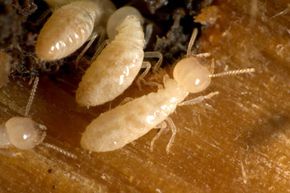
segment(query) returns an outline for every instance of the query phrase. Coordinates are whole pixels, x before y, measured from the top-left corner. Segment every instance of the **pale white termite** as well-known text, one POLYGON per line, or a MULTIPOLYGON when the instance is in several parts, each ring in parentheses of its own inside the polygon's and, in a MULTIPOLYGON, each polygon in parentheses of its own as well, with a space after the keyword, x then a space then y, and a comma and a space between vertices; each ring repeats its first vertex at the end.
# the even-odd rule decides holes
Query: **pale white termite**
MULTIPOLYGON (((141 68, 144 56, 144 34, 140 20, 136 15, 128 15, 116 29, 117 33, 112 41, 104 48, 100 54, 87 70, 83 76, 76 93, 76 99, 77 103, 83 106, 92 106, 99 105, 112 100, 122 93, 126 89, 131 85, 141 68)), ((113 17, 116 11, 111 17, 113 17)))
MULTIPOLYGON (((164 80, 164 88, 159 90, 155 93, 151 93, 147 95, 137 98, 123 105, 117 107, 102 114, 91 122, 87 127, 81 138, 81 146, 85 149, 96 152, 101 152, 112 151, 121 148, 127 144, 139 138, 164 121, 170 114, 174 112, 177 106, 191 93, 197 93, 205 90, 210 84, 212 77, 227 75, 253 72, 255 69, 249 69, 230 71, 218 74, 211 74, 207 68, 201 65, 197 58, 188 54, 188 56, 177 63, 174 69, 173 74, 174 79, 168 78, 164 80)), ((201 96, 185 102, 193 104, 216 95, 219 92, 213 92, 205 96, 201 96)), ((166 148, 167 153, 173 141, 176 133, 176 129, 172 121, 168 121, 172 128, 173 134, 166 148)))
MULTIPOLYGON (((0 126, 0 148, 3 148, 8 147, 12 145, 19 149, 31 149, 42 142, 46 135, 46 127, 32 120, 31 118, 27 117, 21 117, 17 116, 11 118, 5 122, 5 123, 0 126)), ((29 112, 32 103, 36 90, 38 82, 38 78, 36 78, 29 99, 25 112, 25 116, 27 116, 29 112)))
POLYGON ((45 24, 41 30, 37 40, 35 49, 37 57, 45 61, 51 61, 63 58, 71 54, 83 45, 90 37, 96 25, 97 26, 104 26, 109 16, 115 9, 114 5, 108 0, 97 0, 93 1, 87 0, 82 1, 75 1, 61 7, 55 10, 52 15, 45 24))

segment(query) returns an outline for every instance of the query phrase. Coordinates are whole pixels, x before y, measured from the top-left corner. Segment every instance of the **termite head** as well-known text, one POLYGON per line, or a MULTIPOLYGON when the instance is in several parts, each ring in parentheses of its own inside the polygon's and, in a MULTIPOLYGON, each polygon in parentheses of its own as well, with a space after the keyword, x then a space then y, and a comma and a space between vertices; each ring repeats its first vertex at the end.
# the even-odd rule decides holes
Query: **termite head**
POLYGON ((143 18, 139 11, 135 8, 130 6, 125 6, 120 8, 113 13, 108 20, 107 25, 107 32, 109 39, 113 39, 117 32, 116 31, 117 28, 123 21, 127 16, 132 15, 138 18, 142 25, 144 19, 143 18))
POLYGON ((212 77, 213 78, 227 76, 233 76, 241 74, 248 74, 253 72, 256 70, 253 68, 247 68, 228 71, 212 74, 206 67, 201 65, 197 58, 193 56, 190 56, 179 61, 176 65, 173 72, 173 76, 174 78, 180 86, 184 88, 187 92, 193 93, 197 93, 203 91, 210 85, 212 77))
POLYGON ((42 142, 46 135, 45 128, 46 127, 37 123, 31 119, 26 117, 11 117, 5 124, 6 129, 9 140, 11 144, 20 149, 31 149, 42 142))
POLYGON ((210 85, 211 81, 210 75, 211 75, 210 71, 205 67, 201 65, 197 58, 195 57, 188 57, 179 61, 176 65, 173 72, 173 76, 177 83, 187 91, 191 93, 197 93, 203 91, 210 85))

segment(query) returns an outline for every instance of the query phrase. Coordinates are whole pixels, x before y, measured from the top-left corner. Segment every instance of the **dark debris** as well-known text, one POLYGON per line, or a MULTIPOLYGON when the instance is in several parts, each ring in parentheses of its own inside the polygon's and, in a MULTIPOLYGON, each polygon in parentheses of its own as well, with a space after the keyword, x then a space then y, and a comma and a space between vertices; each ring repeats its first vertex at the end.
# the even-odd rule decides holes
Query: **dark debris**
MULTIPOLYGON (((39 61, 34 53, 34 47, 37 36, 40 30, 50 13, 48 6, 41 0, 3 0, 0 4, 0 24, 1 28, 0 39, 0 49, 5 51, 13 57, 12 64, 12 68, 11 77, 30 78, 37 75, 42 72, 54 72, 64 65, 69 65, 73 64, 78 52, 63 60, 47 63, 39 61)), ((113 0, 117 7, 125 5, 131 5, 136 7, 143 15, 148 23, 153 25, 153 33, 149 43, 146 49, 149 51, 156 50, 164 54, 165 63, 169 63, 184 55, 191 32, 194 27, 199 27, 201 26, 193 22, 193 16, 197 14, 201 8, 210 4, 213 0, 179 0, 181 1, 172 0, 113 0)))

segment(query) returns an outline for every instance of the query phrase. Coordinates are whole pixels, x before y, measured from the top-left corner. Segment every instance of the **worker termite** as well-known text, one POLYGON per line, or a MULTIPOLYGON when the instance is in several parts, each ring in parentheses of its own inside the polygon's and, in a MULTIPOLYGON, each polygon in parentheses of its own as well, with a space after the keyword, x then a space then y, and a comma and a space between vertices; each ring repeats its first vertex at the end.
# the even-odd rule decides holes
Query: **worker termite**
POLYGON ((71 54, 79 48, 90 38, 93 31, 98 26, 104 26, 109 16, 115 9, 114 5, 108 0, 100 0, 94 1, 87 0, 83 1, 75 1, 61 7, 55 10, 52 15, 45 24, 41 30, 36 43, 36 49, 35 47, 36 55, 42 60, 51 61, 63 58, 71 54))
POLYGON ((31 118, 27 117, 28 114, 35 94, 38 83, 38 77, 36 77, 34 83, 25 111, 24 117, 18 117, 20 116, 13 117, 8 120, 3 124, 0 127, 0 147, 3 148, 8 147, 12 145, 19 149, 31 149, 42 142, 44 139, 46 135, 46 127, 32 120, 31 118))
MULTIPOLYGON (((144 49, 144 35, 140 20, 139 18, 133 15, 128 15, 116 29, 117 33, 113 40, 104 48, 100 54, 87 70, 83 76, 76 93, 76 99, 77 103, 83 106, 88 106, 86 107, 102 104, 113 99, 122 93, 125 89, 129 87, 137 75, 142 65, 144 54, 143 47, 144 49)), ((118 10, 111 16, 118 14, 118 10)))
MULTIPOLYGON (((183 105, 182 103, 189 94, 190 93, 198 93, 205 90, 211 84, 211 78, 221 76, 254 72, 253 68, 225 72, 217 74, 212 74, 206 67, 202 66, 196 56, 192 56, 191 52, 192 42, 194 41, 190 41, 188 48, 187 56, 179 61, 176 65, 173 71, 173 79, 168 77, 164 79, 164 88, 160 89, 156 92, 135 99, 123 105, 117 107, 102 114, 91 122, 86 128, 83 134, 80 142, 82 147, 85 149, 96 152, 101 152, 112 151, 121 148, 139 138, 164 121, 167 120, 171 128, 173 133, 166 149, 168 153, 176 134, 176 128, 173 122, 168 116, 173 113, 178 105, 183 105)), ((195 104, 212 97, 219 92, 212 92, 205 96, 201 96, 185 102, 188 104, 195 104)), ((194 30, 191 40, 195 39, 198 30, 194 30)), ((157 139, 154 137, 153 142, 157 139)), ((162 132, 164 128, 159 131, 162 132)))

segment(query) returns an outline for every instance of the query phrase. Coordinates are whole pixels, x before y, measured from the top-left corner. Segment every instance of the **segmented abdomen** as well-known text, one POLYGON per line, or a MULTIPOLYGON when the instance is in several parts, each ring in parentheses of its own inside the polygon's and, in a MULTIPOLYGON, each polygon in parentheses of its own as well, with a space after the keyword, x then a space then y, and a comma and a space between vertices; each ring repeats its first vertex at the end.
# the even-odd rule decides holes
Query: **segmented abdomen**
POLYGON ((118 28, 118 33, 113 41, 106 47, 104 49, 98 57, 91 65, 83 76, 76 93, 76 101, 83 106, 92 106, 99 105, 114 99, 130 86, 140 70, 143 60, 144 54, 143 50, 144 44, 144 34, 139 19, 133 16, 128 16, 118 28))
POLYGON ((135 140, 144 135, 149 131, 168 117, 175 109, 178 103, 180 103, 189 94, 181 88, 177 86, 177 84, 174 80, 170 79, 170 84, 164 89, 160 90, 156 93, 152 93, 136 99, 123 105, 102 114, 90 123, 83 134, 81 141, 82 147, 89 150, 98 152, 109 151, 121 148, 127 144, 135 140))
POLYGON ((75 51, 85 43, 88 39, 93 31, 95 24, 98 24, 99 20, 101 20, 103 12, 104 12, 103 8, 98 6, 95 2, 87 1, 75 1, 56 10, 48 20, 43 27, 40 32, 36 45, 36 53, 39 58, 43 60, 50 61, 60 59, 69 55, 75 51))

